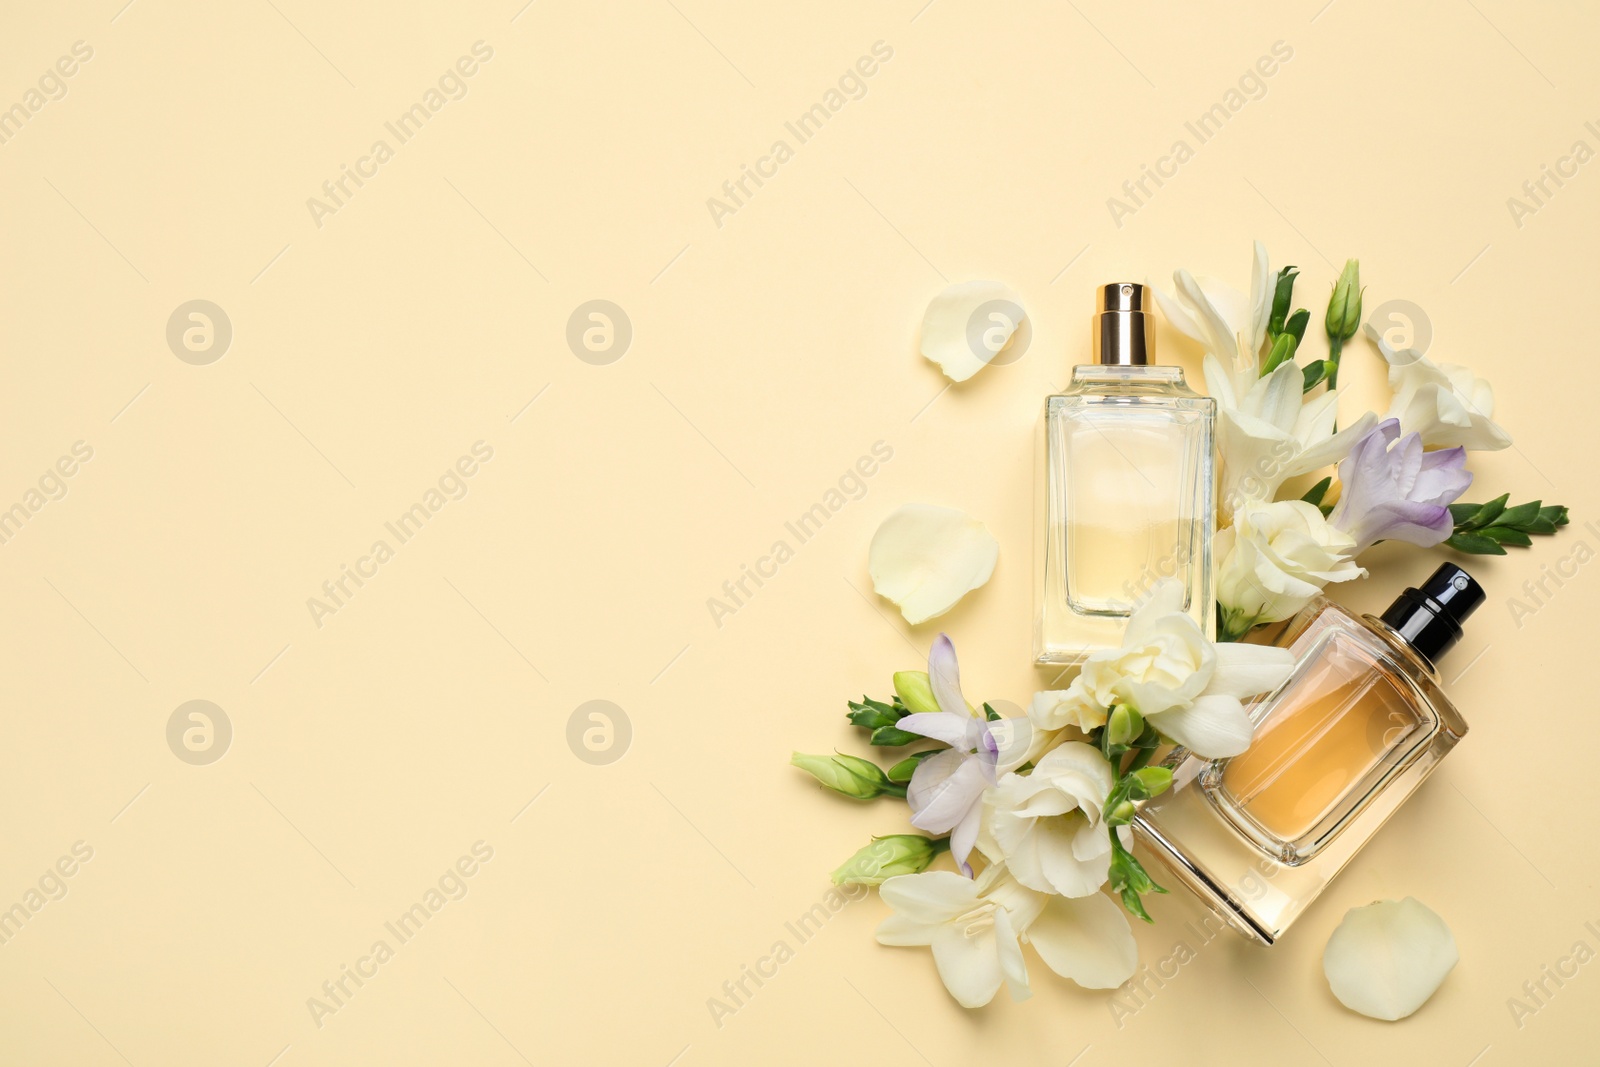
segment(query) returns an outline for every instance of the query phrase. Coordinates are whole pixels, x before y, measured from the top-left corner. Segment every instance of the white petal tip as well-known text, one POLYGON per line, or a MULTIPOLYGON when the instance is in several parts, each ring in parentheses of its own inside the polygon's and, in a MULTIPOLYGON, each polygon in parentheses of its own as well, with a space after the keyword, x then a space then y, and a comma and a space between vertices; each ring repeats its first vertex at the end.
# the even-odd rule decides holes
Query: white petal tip
POLYGON ((908 623, 915 626, 949 611, 964 595, 988 582, 998 558, 999 545, 982 523, 955 509, 923 504, 907 504, 896 510, 880 525, 871 542, 868 564, 875 591, 897 605, 908 623))
POLYGON ((1028 334, 1027 317, 1019 296, 1007 286, 997 281, 980 280, 957 283, 949 286, 931 301, 924 315, 921 330, 921 354, 939 366, 946 376, 956 382, 965 381, 989 364, 1010 362, 1021 356, 1028 334))
POLYGON ((1460 959, 1454 936, 1441 917, 1413 897, 1399 901, 1380 901, 1350 910, 1330 938, 1324 953, 1324 970, 1334 996, 1349 1009, 1375 1019, 1394 1021, 1410 1016, 1431 998, 1460 959))

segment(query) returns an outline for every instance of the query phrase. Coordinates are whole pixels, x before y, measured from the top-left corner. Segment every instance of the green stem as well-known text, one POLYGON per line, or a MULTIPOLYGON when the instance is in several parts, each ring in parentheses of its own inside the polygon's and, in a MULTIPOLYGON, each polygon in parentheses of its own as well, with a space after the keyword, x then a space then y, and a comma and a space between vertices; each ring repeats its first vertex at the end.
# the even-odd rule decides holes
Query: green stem
POLYGON ((1156 750, 1152 748, 1141 748, 1136 750, 1134 758, 1123 771, 1123 774, 1129 774, 1146 766, 1154 756, 1156 750))
POLYGON ((1326 377, 1326 383, 1329 391, 1336 389, 1342 349, 1343 339, 1336 335, 1329 335, 1330 347, 1329 358, 1330 368, 1326 377))

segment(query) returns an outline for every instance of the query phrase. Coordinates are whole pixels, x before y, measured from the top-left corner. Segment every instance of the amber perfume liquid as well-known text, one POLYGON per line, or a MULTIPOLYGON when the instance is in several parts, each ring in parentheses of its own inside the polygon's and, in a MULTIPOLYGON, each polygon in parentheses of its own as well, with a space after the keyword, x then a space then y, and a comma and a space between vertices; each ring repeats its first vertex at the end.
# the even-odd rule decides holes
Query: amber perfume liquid
POLYGON ((1482 592, 1465 572, 1447 563, 1419 590, 1410 590, 1381 618, 1357 617, 1325 599, 1312 602, 1278 638, 1296 653, 1296 668, 1279 689, 1249 706, 1256 737, 1245 754, 1208 762, 1177 749, 1164 763, 1175 775, 1170 791, 1143 804, 1135 825, 1141 840, 1173 874, 1238 931, 1266 944, 1274 944, 1465 734, 1468 726, 1440 689, 1434 661, 1460 637, 1459 621, 1482 601, 1482 592))
POLYGON ((1185 607, 1209 635, 1214 625, 1210 546, 1214 523, 1214 401, 1187 388, 1182 369, 1148 364, 1153 347, 1150 328, 1142 309, 1145 287, 1126 283, 1102 287, 1094 340, 1099 362, 1076 367, 1070 384, 1061 394, 1047 398, 1038 464, 1042 469, 1039 598, 1035 626, 1035 660, 1041 664, 1074 664, 1095 650, 1118 644, 1127 618, 1158 580, 1177 578, 1185 589, 1185 607))

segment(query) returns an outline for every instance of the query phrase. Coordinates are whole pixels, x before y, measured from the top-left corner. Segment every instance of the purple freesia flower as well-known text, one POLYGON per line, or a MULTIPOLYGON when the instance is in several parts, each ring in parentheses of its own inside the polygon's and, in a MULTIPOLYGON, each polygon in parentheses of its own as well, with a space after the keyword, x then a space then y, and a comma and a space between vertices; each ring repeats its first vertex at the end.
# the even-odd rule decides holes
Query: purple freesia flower
POLYGON ((961 691, 958 663, 952 642, 942 632, 932 644, 928 664, 930 686, 941 711, 905 715, 896 725, 903 730, 946 743, 950 748, 919 763, 908 785, 907 799, 913 813, 911 825, 933 833, 950 833, 952 857, 966 875, 973 875, 968 860, 979 830, 984 794, 997 782, 997 773, 1013 766, 1028 749, 1028 720, 1007 719, 991 722, 982 714, 971 711, 961 691))
POLYGON ((1391 418, 1377 425, 1356 443, 1348 456, 1338 466, 1342 497, 1330 516, 1330 524, 1355 538, 1357 553, 1382 540, 1397 540, 1428 548, 1442 542, 1452 535, 1454 524, 1447 505, 1459 498, 1471 483, 1473 475, 1465 470, 1465 448, 1459 447, 1425 452, 1420 435, 1414 432, 1401 436, 1399 420, 1391 418))

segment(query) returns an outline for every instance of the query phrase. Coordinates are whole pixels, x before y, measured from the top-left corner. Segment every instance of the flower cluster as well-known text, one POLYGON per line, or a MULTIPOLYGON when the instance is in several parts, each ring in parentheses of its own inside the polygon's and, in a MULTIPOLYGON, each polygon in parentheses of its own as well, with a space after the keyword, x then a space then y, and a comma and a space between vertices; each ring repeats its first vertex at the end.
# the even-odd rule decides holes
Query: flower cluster
MULTIPOLYGON (((1357 261, 1349 260, 1333 287, 1322 322, 1327 355, 1302 352, 1312 313, 1293 308, 1296 267, 1272 273, 1264 246, 1256 242, 1249 294, 1179 270, 1172 295, 1154 290, 1168 323, 1203 346, 1206 385, 1216 401, 1220 504, 1213 550, 1217 641, 1185 609, 1185 589, 1171 578, 1156 584, 1129 618, 1119 646, 1091 653, 1066 688, 1035 693, 1026 713, 1002 717, 988 702, 974 707, 963 694, 955 648, 943 633, 933 642, 926 670, 895 673, 891 699, 850 701, 848 717, 875 748, 907 752, 889 767, 856 755, 793 755, 791 762, 830 790, 855 800, 904 799, 915 831, 877 837, 832 873, 835 884, 876 885, 892 912, 876 931, 883 945, 929 947, 945 987, 963 1007, 987 1005, 1004 984, 1017 1000, 1029 995, 1027 946, 1053 971, 1087 988, 1115 988, 1132 977, 1138 962, 1128 914, 1151 922, 1143 897, 1163 892, 1134 855, 1131 828, 1140 804, 1172 787, 1172 761, 1155 759, 1177 746, 1206 760, 1244 753, 1254 730, 1244 700, 1277 688, 1293 669, 1289 649, 1240 641, 1255 627, 1289 619, 1328 586, 1364 576, 1358 557, 1382 541, 1497 555, 1567 523, 1567 508, 1535 501, 1512 506, 1506 494, 1481 505, 1459 501, 1474 479, 1466 468, 1468 451, 1508 448, 1511 439, 1494 421, 1492 388, 1464 367, 1434 363, 1416 349, 1397 350, 1367 327, 1388 367, 1393 404, 1340 425, 1338 383, 1344 348, 1361 327, 1363 294, 1357 261), (1332 471, 1297 497, 1288 485, 1332 471), (948 851, 955 870, 930 869, 948 851)), ((1323 960, 1331 987, 1342 1002, 1377 1018, 1399 1019, 1424 1002, 1456 962, 1455 945, 1441 919, 1413 900, 1352 912, 1323 960)), ((939 616, 991 577, 1000 547, 982 523, 954 509, 908 504, 886 519, 873 539, 868 564, 875 590, 895 603, 912 626, 939 616)), ((980 303, 1003 296, 1009 310, 988 352, 997 354, 1025 316, 1011 291, 991 282, 947 289, 923 322, 923 352, 959 382, 989 362, 969 355, 965 334, 980 303)))
POLYGON ((1130 828, 1137 803, 1168 788, 1172 772, 1149 763, 1159 748, 1176 742, 1207 758, 1233 756, 1247 747, 1252 730, 1241 699, 1272 689, 1288 675, 1292 660, 1287 650, 1267 646, 1213 643, 1183 609, 1181 584, 1168 579, 1129 620, 1121 646, 1093 654, 1067 689, 1037 693, 1025 716, 1001 717, 987 703, 976 709, 963 696, 954 644, 943 633, 934 641, 926 671, 895 674, 893 700, 851 702, 850 718, 880 747, 896 747, 924 739, 940 743, 885 770, 860 757, 794 755, 792 762, 832 790, 852 798, 905 797, 913 826, 935 837, 903 834, 875 839, 835 873, 835 881, 876 885, 894 912, 877 931, 882 944, 931 946, 940 976, 956 1001, 970 1008, 987 1003, 1004 983, 1018 1000, 1028 995, 1027 963, 1021 947, 1030 944, 1049 969, 1088 988, 1114 988, 1132 975, 1138 958, 1127 919, 1103 889, 1109 887, 1128 911, 1149 922, 1141 895, 1161 891, 1133 855, 1130 828), (961 873, 925 869, 947 847, 961 873))
MULTIPOLYGON (((1357 556, 1384 540, 1429 547, 1446 542, 1461 551, 1500 553, 1504 544, 1526 544, 1525 530, 1508 530, 1505 540, 1477 536, 1457 516, 1480 511, 1480 505, 1453 505, 1473 482, 1466 467, 1467 451, 1504 449, 1511 439, 1493 420, 1493 388, 1465 367, 1435 363, 1414 349, 1394 350, 1370 326, 1368 331, 1387 363, 1394 400, 1384 417, 1370 411, 1338 429, 1338 375, 1343 349, 1360 325, 1362 298, 1357 260, 1349 260, 1331 292, 1324 321, 1329 353, 1324 359, 1298 359, 1311 315, 1304 309, 1289 313, 1298 270, 1291 265, 1272 274, 1264 246, 1256 241, 1249 296, 1213 280, 1176 271, 1172 295, 1156 290, 1157 301, 1172 327, 1203 345, 1206 385, 1218 404, 1219 510, 1215 549, 1219 636, 1236 641, 1254 627, 1290 618, 1328 585, 1365 576, 1357 556), (1286 482, 1336 464, 1336 471, 1298 498, 1281 499, 1286 482)), ((1566 511, 1526 505, 1558 526, 1566 511)))

